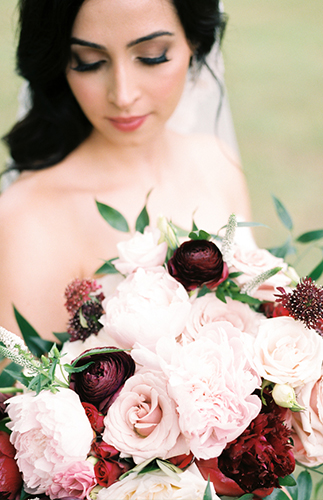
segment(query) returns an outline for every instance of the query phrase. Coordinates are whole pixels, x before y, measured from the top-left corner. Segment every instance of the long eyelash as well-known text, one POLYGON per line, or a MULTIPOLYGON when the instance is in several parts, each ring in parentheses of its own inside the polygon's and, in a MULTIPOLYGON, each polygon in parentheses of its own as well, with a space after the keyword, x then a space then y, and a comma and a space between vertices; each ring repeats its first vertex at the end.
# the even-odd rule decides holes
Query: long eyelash
POLYGON ((160 56, 155 58, 151 58, 139 57, 138 59, 143 63, 147 65, 155 65, 167 62, 170 60, 167 57, 167 51, 165 50, 163 54, 160 56))
POLYGON ((77 54, 73 54, 74 57, 77 63, 77 66, 71 68, 71 69, 79 72, 94 71, 98 69, 104 62, 105 61, 96 61, 98 62, 87 64, 89 63, 85 63, 82 61, 81 60, 77 54))

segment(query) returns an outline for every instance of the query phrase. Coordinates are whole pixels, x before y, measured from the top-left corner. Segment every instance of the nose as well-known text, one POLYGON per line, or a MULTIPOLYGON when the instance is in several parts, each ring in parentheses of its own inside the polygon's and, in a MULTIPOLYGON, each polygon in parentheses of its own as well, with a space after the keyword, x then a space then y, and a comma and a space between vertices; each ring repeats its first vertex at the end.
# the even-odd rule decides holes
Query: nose
POLYGON ((108 88, 108 101, 121 110, 126 110, 131 108, 134 103, 138 100, 141 94, 134 68, 131 68, 129 64, 121 63, 115 65, 111 69, 108 88))

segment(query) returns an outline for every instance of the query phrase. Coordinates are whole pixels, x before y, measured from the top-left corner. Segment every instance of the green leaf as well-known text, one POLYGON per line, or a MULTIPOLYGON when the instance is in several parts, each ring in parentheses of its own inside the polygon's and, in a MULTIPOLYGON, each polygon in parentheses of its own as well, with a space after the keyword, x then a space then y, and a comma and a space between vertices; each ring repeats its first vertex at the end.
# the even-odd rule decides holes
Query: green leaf
POLYGON ((187 237, 190 232, 190 231, 184 229, 174 224, 172 224, 173 227, 176 231, 178 237, 187 237))
POLYGON ((319 230, 315 230, 304 233, 297 238, 296 241, 300 243, 308 243, 314 241, 316 241, 322 238, 323 238, 323 229, 319 230))
POLYGON ((196 224, 195 223, 194 218, 192 222, 192 227, 191 232, 195 232, 198 231, 198 228, 196 224))
POLYGON ((104 263, 101 267, 96 270, 95 273, 96 275, 105 274, 118 274, 119 272, 115 267, 112 262, 118 258, 112 258, 104 263))
MULTIPOLYGON (((280 489, 279 488, 275 488, 272 493, 264 498, 263 500, 290 500, 286 493, 280 489)), ((292 500, 297 500, 297 496, 295 499, 292 500)))
POLYGON ((115 209, 105 204, 95 201, 100 214, 106 221, 112 227, 122 232, 130 232, 129 227, 127 222, 124 216, 119 212, 115 209))
POLYGON ((261 304, 261 301, 258 299, 251 296, 250 295, 238 292, 239 293, 233 293, 232 296, 233 299, 251 305, 257 306, 261 304))
POLYGON ((282 478, 279 478, 279 482, 280 486, 295 486, 297 484, 295 478, 294 479, 293 475, 289 475, 282 478))
POLYGON ((8 434, 12 433, 11 432, 7 426, 5 425, 10 422, 10 418, 8 417, 3 419, 0 422, 0 431, 5 432, 8 434))
POLYGON ((228 277, 231 279, 234 279, 244 274, 243 272, 233 272, 231 273, 230 273, 228 277))
POLYGON ((212 495, 210 483, 210 481, 208 478, 208 482, 203 496, 203 500, 212 500, 212 495))
POLYGON ((237 500, 253 500, 254 496, 253 494, 244 494, 243 496, 239 497, 239 499, 237 500))
POLYGON ((222 287, 219 287, 217 288, 215 293, 217 298, 223 302, 226 303, 226 295, 222 287))
POLYGON ((19 372, 15 370, 11 370, 9 367, 11 366, 11 364, 3 370, 3 371, 11 377, 11 380, 18 381, 27 387, 28 387, 29 384, 32 377, 26 377, 22 372, 22 371, 19 372))
POLYGON ((53 332, 54 336, 58 339, 61 344, 64 344, 65 342, 70 340, 70 335, 66 332, 59 332, 61 333, 53 332))
POLYGON ((16 374, 18 374, 22 371, 22 367, 19 365, 13 362, 11 362, 2 372, 0 375, 0 387, 8 387, 13 386, 17 379, 16 374))
POLYGON ((290 231, 293 229, 293 224, 292 219, 290 215, 287 210, 279 199, 273 195, 272 196, 277 214, 284 226, 290 231))
POLYGON ((72 365, 68 364, 64 364, 63 367, 65 371, 69 374, 75 373, 79 373, 83 371, 88 368, 88 367, 94 363, 94 361, 91 361, 79 367, 76 367, 72 365))
POLYGON ((24 317, 20 314, 18 310, 14 307, 14 311, 15 317, 24 340, 26 344, 29 349, 35 356, 40 358, 42 354, 46 354, 50 350, 54 343, 41 338, 39 334, 36 331, 24 317))
POLYGON ((238 228, 249 227, 264 227, 268 228, 270 227, 262 223, 252 222, 237 222, 237 226, 238 228))
POLYGON ((205 231, 201 230, 197 230, 195 231, 191 231, 188 236, 189 236, 190 239, 195 240, 210 240, 211 237, 210 234, 205 231))
POLYGON ((161 471, 165 474, 169 476, 177 481, 181 481, 180 480, 179 474, 174 471, 171 467, 169 467, 167 463, 159 459, 156 459, 156 462, 161 471))
POLYGON ((204 285, 198 292, 197 297, 198 298, 203 296, 209 293, 214 293, 214 292, 210 290, 207 286, 204 285))
POLYGON ((310 474, 307 470, 303 470, 299 475, 297 479, 298 489, 298 500, 309 500, 311 496, 312 488, 312 479, 310 474))
POLYGON ((148 226, 150 221, 147 209, 147 203, 152 190, 150 190, 147 195, 145 204, 136 221, 136 223, 135 227, 137 232, 143 233, 146 226, 148 226))
POLYGON ((308 276, 314 280, 318 280, 321 276, 323 272, 323 259, 311 272, 308 276))
POLYGON ((95 348, 88 350, 77 357, 71 364, 72 367, 74 367, 78 361, 88 356, 98 354, 103 354, 115 352, 122 352, 127 351, 127 349, 115 348, 106 347, 108 348, 97 347, 99 348, 95 348))
POLYGON ((323 485, 323 479, 317 483, 315 484, 314 491, 314 500, 319 500, 321 499, 323 495, 322 494, 322 490, 321 492, 323 485))

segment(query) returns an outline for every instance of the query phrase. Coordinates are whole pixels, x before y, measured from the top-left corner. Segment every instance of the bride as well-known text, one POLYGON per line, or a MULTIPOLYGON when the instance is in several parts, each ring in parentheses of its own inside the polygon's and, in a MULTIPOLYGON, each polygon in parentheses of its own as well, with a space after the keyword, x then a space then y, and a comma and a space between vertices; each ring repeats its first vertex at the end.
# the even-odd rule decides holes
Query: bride
POLYGON ((0 325, 17 333, 12 304, 20 311, 43 337, 52 339, 52 332, 65 331, 67 318, 63 307, 65 286, 75 277, 91 277, 104 260, 116 256, 116 244, 123 236, 105 223, 98 213, 95 200, 110 205, 123 213, 132 228, 148 193, 152 189, 148 207, 152 222, 162 213, 183 228, 191 228, 193 212, 196 225, 213 233, 225 224, 230 213, 234 212, 246 220, 250 219, 248 197, 243 173, 228 148, 213 135, 184 135, 173 131, 166 125, 177 106, 184 88, 188 71, 194 73, 216 42, 220 40, 224 24, 218 0, 51 0, 20 0, 20 18, 21 32, 17 55, 19 73, 29 82, 31 93, 31 107, 25 118, 20 121, 6 137, 15 166, 21 173, 18 180, 0 196, 0 263, 1 269, 0 292, 0 325))

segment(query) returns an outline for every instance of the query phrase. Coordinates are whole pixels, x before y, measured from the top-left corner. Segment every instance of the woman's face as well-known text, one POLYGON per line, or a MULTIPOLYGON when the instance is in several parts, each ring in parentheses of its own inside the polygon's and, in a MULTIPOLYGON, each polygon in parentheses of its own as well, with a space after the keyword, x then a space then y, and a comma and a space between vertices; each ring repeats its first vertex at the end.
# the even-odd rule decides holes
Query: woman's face
POLYGON ((192 52, 177 14, 170 0, 85 0, 76 18, 71 34, 71 59, 67 71, 67 79, 71 89, 82 109, 96 131, 110 141, 137 143, 160 132, 162 128, 175 109, 182 93, 192 52))

